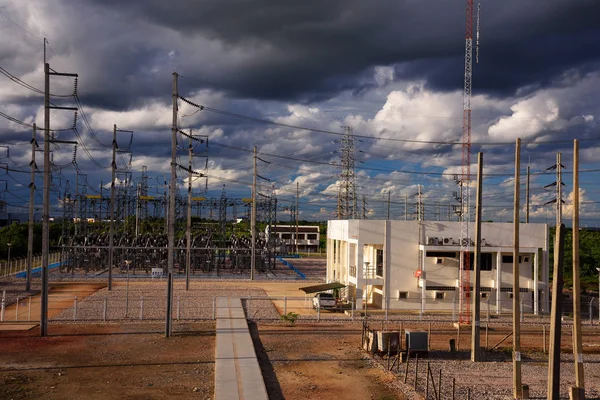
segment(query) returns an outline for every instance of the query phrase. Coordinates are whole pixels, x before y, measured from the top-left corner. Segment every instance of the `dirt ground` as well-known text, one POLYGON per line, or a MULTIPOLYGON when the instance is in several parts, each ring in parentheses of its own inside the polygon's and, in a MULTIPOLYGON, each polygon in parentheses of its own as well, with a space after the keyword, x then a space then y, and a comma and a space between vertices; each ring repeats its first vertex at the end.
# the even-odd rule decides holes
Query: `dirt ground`
POLYGON ((393 377, 377 366, 359 349, 361 336, 360 327, 337 324, 307 324, 292 326, 268 323, 250 326, 259 361, 271 400, 339 399, 356 400, 374 399, 381 400, 406 399, 393 385, 393 377))
POLYGON ((165 339, 161 332, 162 324, 51 325, 49 332, 50 337, 40 338, 38 329, 18 332, 0 332, 0 399, 101 399, 114 398, 131 400, 144 399, 163 399, 175 397, 185 399, 211 399, 214 389, 214 323, 195 323, 186 325, 178 324, 173 338, 165 339))

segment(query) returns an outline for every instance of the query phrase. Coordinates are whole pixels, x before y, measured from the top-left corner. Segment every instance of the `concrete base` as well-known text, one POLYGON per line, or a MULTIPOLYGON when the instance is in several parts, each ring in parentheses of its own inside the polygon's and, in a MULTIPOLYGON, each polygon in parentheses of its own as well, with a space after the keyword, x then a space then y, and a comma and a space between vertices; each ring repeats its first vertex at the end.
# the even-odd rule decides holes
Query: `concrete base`
POLYGON ((454 322, 453 325, 455 328, 463 330, 471 329, 471 324, 462 323, 458 322, 454 322))

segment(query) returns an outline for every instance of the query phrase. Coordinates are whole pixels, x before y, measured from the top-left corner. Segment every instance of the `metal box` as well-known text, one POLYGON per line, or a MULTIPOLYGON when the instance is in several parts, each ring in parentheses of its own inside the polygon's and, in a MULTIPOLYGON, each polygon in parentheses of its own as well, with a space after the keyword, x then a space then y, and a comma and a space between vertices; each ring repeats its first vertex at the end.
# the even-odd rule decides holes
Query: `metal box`
POLYGON ((405 329, 405 338, 406 348, 409 353, 428 353, 428 332, 419 330, 413 330, 405 329))

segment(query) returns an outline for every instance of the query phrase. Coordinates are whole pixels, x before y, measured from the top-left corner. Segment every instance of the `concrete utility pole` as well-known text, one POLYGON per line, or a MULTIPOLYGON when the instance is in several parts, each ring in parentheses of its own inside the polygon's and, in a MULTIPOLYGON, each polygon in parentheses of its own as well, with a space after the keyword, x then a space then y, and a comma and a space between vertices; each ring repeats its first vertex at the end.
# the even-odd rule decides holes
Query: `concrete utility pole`
POLYGON ((298 248, 299 228, 299 184, 297 181, 296 200, 296 208, 295 213, 296 219, 296 223, 295 248, 296 254, 298 254, 298 248))
POLYGON ((561 157, 561 153, 557 153, 557 204, 556 202, 557 212, 556 210, 557 221, 556 226, 562 225, 562 170, 561 157))
POLYGON ((527 223, 531 222, 529 221, 530 207, 530 165, 528 165, 527 168, 526 192, 526 218, 525 222, 527 223))
POLYGON ((167 292, 167 303, 166 316, 165 337, 171 337, 172 331, 172 311, 173 289, 173 279, 175 236, 175 221, 176 185, 177 181, 176 172, 177 165, 176 161, 177 151, 177 144, 176 144, 178 128, 177 122, 178 100, 178 88, 177 84, 178 74, 173 71, 172 113, 173 111, 172 120, 171 155, 171 175, 169 192, 168 235, 167 292))
POLYGON ((50 75, 73 77, 77 77, 77 74, 51 72, 49 64, 45 62, 44 66, 45 80, 44 101, 44 159, 43 182, 42 233, 42 271, 41 275, 42 279, 42 286, 40 304, 40 333, 43 337, 48 335, 48 286, 49 252, 49 224, 51 175, 50 166, 50 109, 72 110, 76 111, 78 109, 71 107, 66 107, 50 106, 50 75))
POLYGON ((115 191, 116 160, 117 143, 116 138, 117 126, 113 123, 112 157, 111 166, 111 177, 110 210, 109 235, 109 257, 108 280, 108 290, 112 292, 112 272, 114 261, 114 213, 115 191))
POLYGON ((515 399, 522 399, 521 365, 520 338, 520 286, 519 253, 520 245, 519 241, 520 207, 520 156, 521 138, 516 139, 515 160, 514 195, 514 213, 513 222, 514 226, 513 249, 513 330, 513 390, 515 399))
POLYGON ((562 224, 556 228, 556 236, 554 250, 554 262, 552 294, 551 319, 549 349, 548 376, 547 400, 560 400, 560 370, 561 336, 561 328, 562 324, 561 319, 562 311, 563 269, 564 245, 564 225, 562 224))
POLYGON ((482 209, 482 179, 483 153, 479 152, 478 155, 477 182, 476 203, 475 228, 474 269, 474 277, 473 286, 474 290, 473 303, 473 315, 471 349, 471 362, 477 362, 481 361, 480 339, 480 301, 481 283, 480 279, 481 261, 481 221, 482 217, 481 213, 482 209))
POLYGON ((188 184, 187 207, 186 241, 186 291, 189 291, 190 281, 191 259, 191 232, 192 212, 191 208, 192 196, 192 159, 193 155, 192 136, 192 130, 190 127, 190 133, 188 149, 188 184))
POLYGON ((388 195, 387 210, 387 220, 390 220, 390 215, 391 197, 391 193, 392 192, 388 191, 388 195))
POLYGON ((50 75, 49 64, 45 63, 44 67, 45 77, 44 114, 44 146, 43 189, 42 229, 42 284, 40 304, 41 309, 40 324, 41 336, 47 336, 48 332, 47 320, 48 304, 48 272, 49 250, 49 227, 50 179, 50 159, 49 155, 50 151, 50 119, 49 88, 50 84, 49 79, 50 75))
POLYGON ((583 360, 581 316, 581 298, 580 275, 579 242, 579 144, 577 139, 574 140, 573 167, 573 204, 572 237, 573 277, 573 333, 572 337, 573 341, 573 352, 575 364, 575 375, 576 381, 575 386, 570 388, 572 399, 585 399, 584 371, 583 360))
POLYGON ((251 220, 251 264, 250 279, 254 280, 255 267, 256 239, 256 203, 257 181, 257 146, 254 146, 254 154, 253 158, 254 168, 253 178, 252 197, 251 220))
POLYGON ((26 291, 31 291, 31 275, 33 259, 34 224, 35 187, 35 172, 37 168, 35 160, 35 155, 38 145, 36 137, 36 125, 34 122, 33 126, 31 143, 32 147, 31 161, 30 165, 31 169, 30 185, 29 212, 28 237, 27 260, 26 291))

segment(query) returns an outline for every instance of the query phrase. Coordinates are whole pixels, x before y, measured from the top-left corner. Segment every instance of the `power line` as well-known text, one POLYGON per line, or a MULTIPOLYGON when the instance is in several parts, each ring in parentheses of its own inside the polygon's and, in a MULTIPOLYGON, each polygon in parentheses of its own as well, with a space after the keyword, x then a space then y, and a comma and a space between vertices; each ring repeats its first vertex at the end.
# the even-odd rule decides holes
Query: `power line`
MULTIPOLYGON (((262 123, 289 128, 317 133, 329 134, 339 136, 346 136, 346 132, 338 132, 315 128, 311 128, 297 125, 281 123, 271 120, 255 117, 245 115, 197 104, 182 96, 179 96, 180 99, 191 106, 217 114, 223 115, 255 122, 262 123)), ((352 136, 357 138, 398 142, 407 143, 427 144, 450 145, 462 145, 462 142, 436 141, 431 141, 408 139, 377 137, 353 133, 352 136)), ((526 144, 530 143, 537 144, 549 144, 572 143, 572 140, 565 139, 563 140, 539 141, 534 139, 530 140, 523 140, 522 143, 526 144)), ((471 145, 488 146, 512 146, 514 142, 471 142, 471 145)), ((600 138, 591 138, 589 139, 580 139, 580 141, 600 141, 600 138)))

